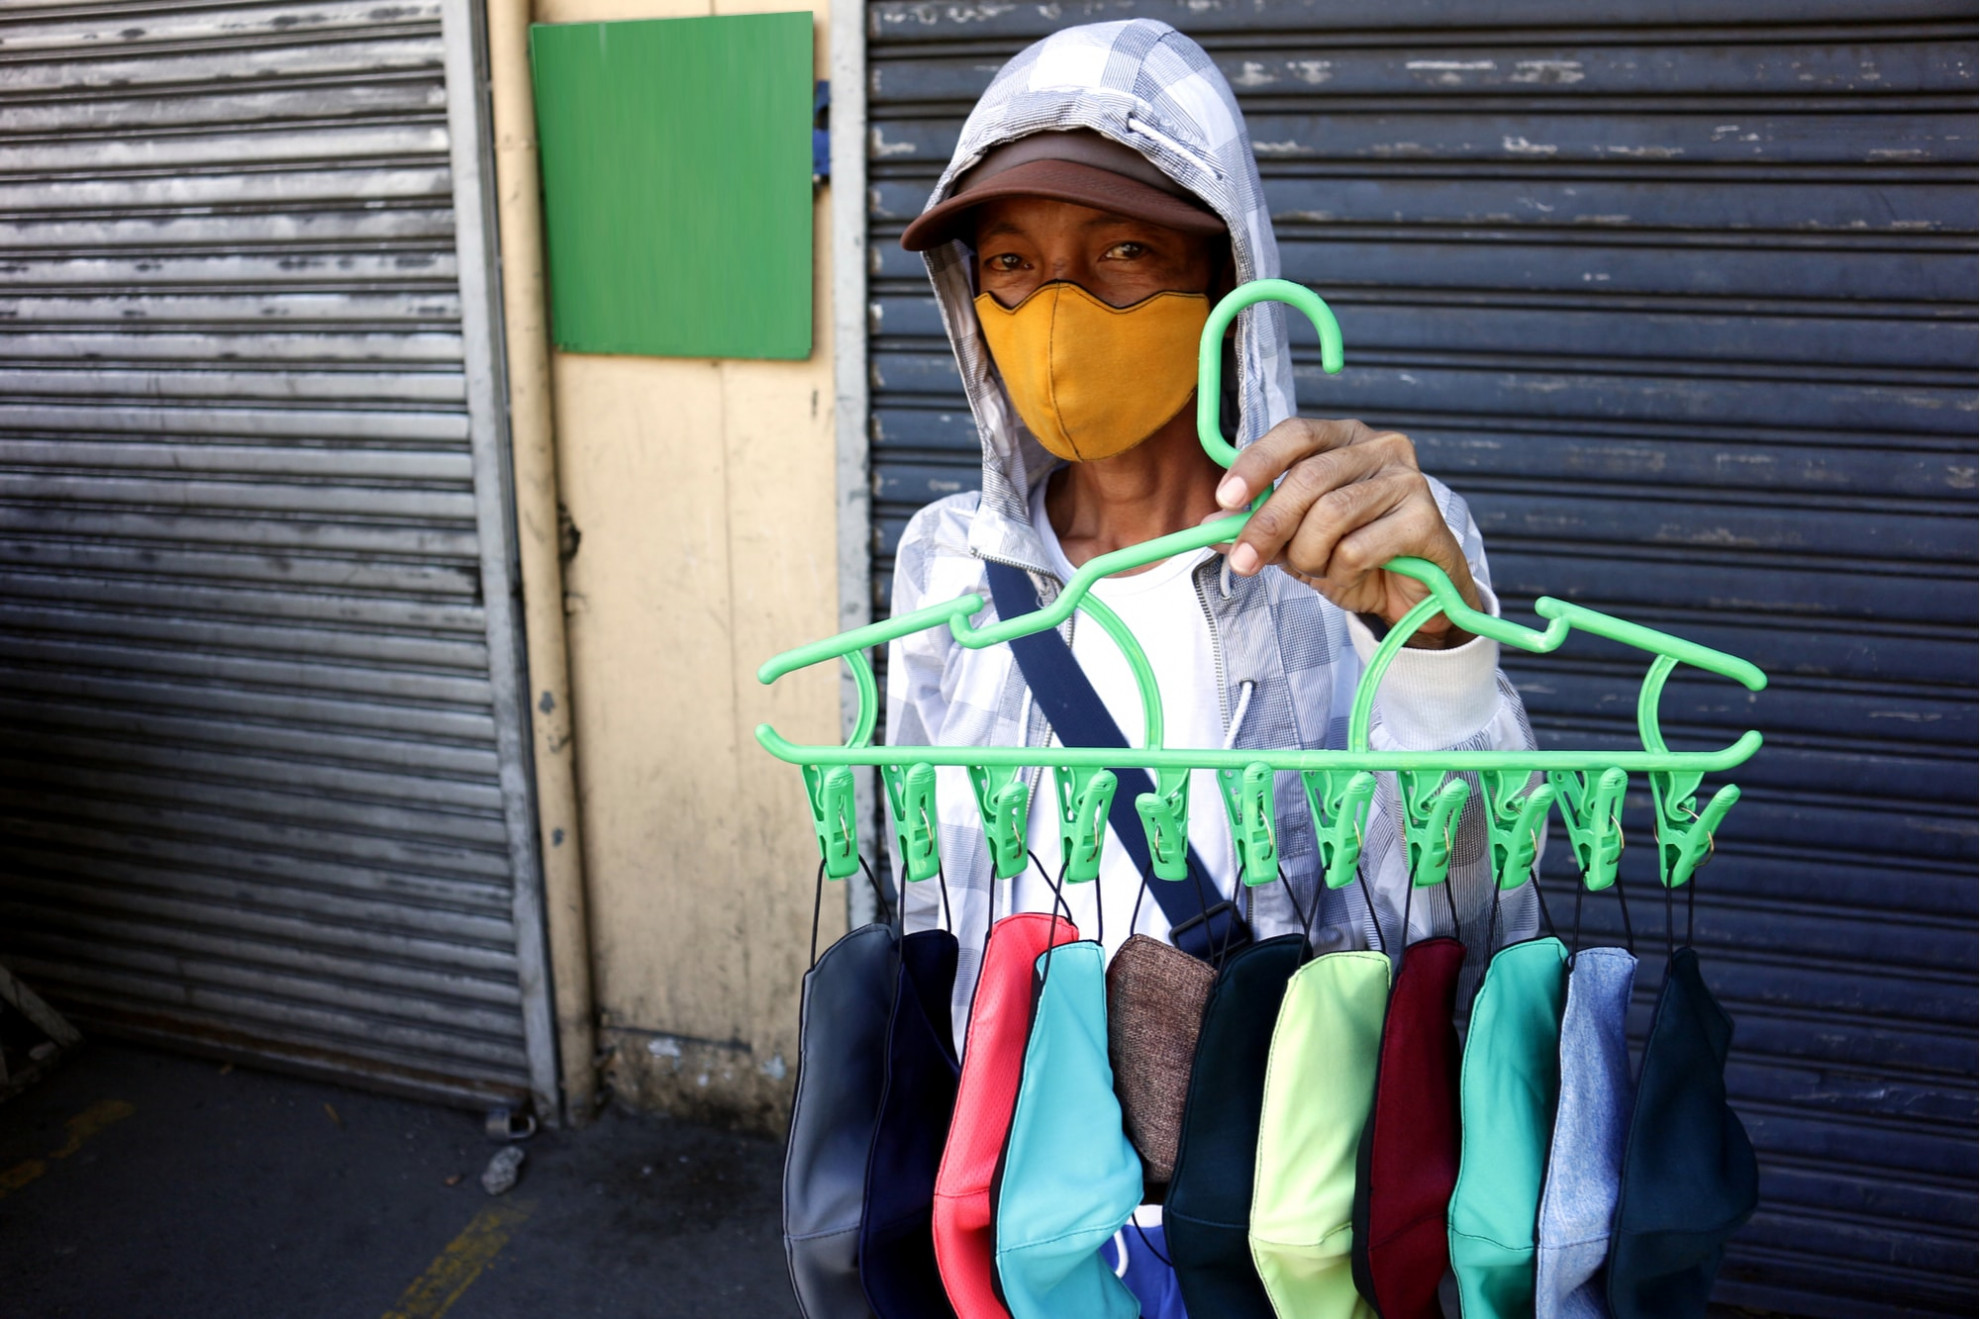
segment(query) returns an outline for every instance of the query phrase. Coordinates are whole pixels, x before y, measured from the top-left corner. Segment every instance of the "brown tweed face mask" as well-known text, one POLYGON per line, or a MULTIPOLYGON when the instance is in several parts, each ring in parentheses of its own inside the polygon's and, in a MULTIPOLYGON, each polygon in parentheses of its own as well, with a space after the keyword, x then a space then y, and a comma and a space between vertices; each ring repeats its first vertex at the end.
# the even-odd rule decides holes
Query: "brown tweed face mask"
POLYGON ((1174 1170, 1184 1110, 1200 1028, 1216 972, 1210 965, 1152 937, 1136 934, 1122 943, 1107 971, 1109 1055, 1127 1134, 1144 1161, 1145 1201, 1160 1204, 1174 1170))

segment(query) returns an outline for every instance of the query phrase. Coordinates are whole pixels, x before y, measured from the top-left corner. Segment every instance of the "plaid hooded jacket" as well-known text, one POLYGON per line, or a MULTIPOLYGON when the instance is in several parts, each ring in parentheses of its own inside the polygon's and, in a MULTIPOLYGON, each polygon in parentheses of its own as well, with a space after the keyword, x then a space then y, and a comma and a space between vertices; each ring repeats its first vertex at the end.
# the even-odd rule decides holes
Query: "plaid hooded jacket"
MULTIPOLYGON (((1138 19, 1066 28, 1032 45, 1005 65, 973 110, 928 206, 947 198, 956 179, 996 146, 1035 132, 1086 127, 1137 150, 1212 207, 1229 228, 1237 282, 1279 275, 1278 251, 1245 123, 1228 84, 1201 46, 1161 21, 1138 19)), ((927 252, 927 265, 983 447, 982 490, 951 495, 917 512, 899 545, 892 601, 895 616, 972 591, 989 598, 984 559, 1024 567, 1048 601, 1061 588, 1027 512, 1029 490, 1058 464, 1025 429, 999 378, 974 314, 971 252, 959 241, 927 252)), ((1212 560, 1194 575, 1222 682, 1194 698, 1216 701, 1233 746, 1313 749, 1344 746, 1351 698, 1375 639, 1364 626, 1309 587, 1275 570, 1237 578, 1212 560)), ((888 740, 897 745, 1045 746, 1052 735, 1007 647, 964 649, 939 627, 892 643, 888 670, 888 740)), ((1383 681, 1370 738, 1377 748, 1512 749, 1534 744, 1518 696, 1497 669, 1497 644, 1481 637, 1450 651, 1404 649, 1383 681)), ((1409 882, 1394 777, 1385 773, 1370 819, 1361 868, 1373 902, 1320 886, 1311 820, 1296 776, 1278 775, 1275 809, 1280 856, 1303 912, 1318 907, 1316 943, 1323 948, 1380 947, 1376 920, 1395 951, 1409 882)), ((1010 912, 1010 884, 994 882, 977 809, 964 769, 939 769, 940 838, 953 926, 961 944, 955 1018, 960 1039, 990 923, 1010 912)), ((1241 314, 1236 337, 1240 448, 1295 412, 1282 305, 1265 303, 1241 314)), ((1476 790, 1454 838, 1451 884, 1474 963, 1484 953, 1494 891, 1476 790)), ((1490 611, 1497 612, 1480 535, 1461 497, 1431 482, 1490 611)), ((1260 938, 1300 928, 1282 884, 1252 890, 1252 926, 1260 938)), ((1530 884, 1502 896, 1493 923, 1498 944, 1533 933, 1538 907, 1530 884)), ((936 886, 924 882, 905 894, 909 928, 927 928, 945 919, 936 886)), ((1412 938, 1445 913, 1444 903, 1417 900, 1411 909, 1412 938)), ((1037 804, 1042 773, 1031 772, 1032 801, 1037 804)))

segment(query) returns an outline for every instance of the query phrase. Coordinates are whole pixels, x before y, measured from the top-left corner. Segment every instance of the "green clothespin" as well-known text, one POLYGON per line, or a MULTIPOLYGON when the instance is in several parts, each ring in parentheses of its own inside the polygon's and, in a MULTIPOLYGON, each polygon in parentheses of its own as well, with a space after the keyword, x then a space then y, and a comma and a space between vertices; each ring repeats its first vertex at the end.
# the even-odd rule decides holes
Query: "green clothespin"
POLYGON ((1660 876, 1666 888, 1677 888, 1690 880, 1697 868, 1709 859, 1713 845, 1713 834, 1742 793, 1736 784, 1728 784, 1719 789, 1700 813, 1695 794, 1704 775, 1688 771, 1652 771, 1649 775, 1655 814, 1660 876))
POLYGON ((1242 770, 1222 769, 1217 770, 1243 880, 1246 885, 1256 886, 1271 882, 1278 877, 1278 857, 1274 832, 1274 774, 1269 765, 1255 761, 1242 770))
POLYGON ((816 832, 827 875, 832 879, 843 879, 857 872, 860 866, 857 838, 854 781, 851 769, 846 766, 825 767, 806 765, 802 768, 816 832))
POLYGON ((936 779, 934 767, 926 762, 909 766, 887 765, 881 767, 892 811, 906 879, 911 882, 923 881, 938 874, 940 866, 937 836, 936 779))
POLYGON ((968 770, 982 817, 985 836, 993 863, 993 874, 1000 879, 1012 878, 1024 871, 1027 861, 1028 786, 1019 779, 1020 767, 969 766, 968 770))
POLYGON ((1061 858, 1066 882, 1090 882, 1098 878, 1111 805, 1117 786, 1117 778, 1110 769, 1084 770, 1055 767, 1054 776, 1060 803, 1061 858))
POLYGON ((1398 773, 1410 874, 1415 886, 1426 887, 1444 882, 1448 875, 1452 837, 1458 817, 1470 794, 1470 782, 1438 770, 1421 771, 1405 770, 1398 773))
POLYGON ((1366 821, 1378 783, 1373 773, 1319 770, 1303 772, 1301 776, 1313 821, 1322 874, 1329 889, 1339 889, 1355 880, 1363 843, 1366 821))
POLYGON ((1165 769, 1157 772, 1157 790, 1139 795, 1135 803, 1146 832, 1153 874, 1156 878, 1174 881, 1187 877, 1190 771, 1165 769))
POLYGON ((1544 781, 1528 790, 1533 774, 1529 771, 1483 770, 1478 777, 1487 807, 1486 818, 1495 874, 1501 889, 1514 889, 1532 877, 1539 850, 1539 835, 1556 795, 1556 787, 1544 781))
POLYGON ((1552 771, 1549 776, 1583 881, 1589 891, 1601 891, 1614 884, 1624 843, 1621 821, 1621 810, 1629 776, 1621 767, 1609 767, 1591 780, 1592 771, 1552 771))
MULTIPOLYGON (((1700 814, 1695 796, 1704 772, 1687 768, 1649 770, 1654 810, 1660 878, 1667 889, 1684 885, 1711 854, 1714 832, 1741 795, 1737 785, 1724 785, 1700 814)), ((1639 733, 1646 748, 1659 754, 1667 751, 1658 722, 1657 708, 1664 685, 1680 658, 1665 653, 1653 661, 1640 691, 1638 710, 1639 733)))

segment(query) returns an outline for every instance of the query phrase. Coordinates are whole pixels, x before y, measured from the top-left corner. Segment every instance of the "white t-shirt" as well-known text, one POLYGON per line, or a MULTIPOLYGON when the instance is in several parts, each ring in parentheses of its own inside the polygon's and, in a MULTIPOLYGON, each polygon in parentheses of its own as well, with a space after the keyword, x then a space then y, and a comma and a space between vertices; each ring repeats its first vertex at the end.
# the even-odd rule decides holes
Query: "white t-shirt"
MULTIPOLYGON (((1214 552, 1205 550, 1169 559, 1133 575, 1101 579, 1091 592, 1117 613, 1147 654, 1162 700, 1165 746, 1190 748, 1221 747, 1225 740, 1209 622, 1193 581, 1193 570, 1214 552)), ((1109 827, 1097 882, 1064 885, 1065 901, 1083 938, 1102 937, 1108 958, 1133 931, 1165 939, 1170 924, 1152 893, 1137 901, 1143 881, 1132 859, 1109 827), (1096 890, 1103 907, 1096 913, 1096 890)), ((1071 649, 1130 746, 1142 746, 1145 736, 1142 704, 1129 664, 1106 630, 1088 615, 1076 614, 1071 649)), ((1228 821, 1214 772, 1195 770, 1190 785, 1190 839, 1220 893, 1233 892, 1236 868, 1228 821)), ((1036 857, 1057 875, 1060 857, 1058 793, 1048 768, 1040 780, 1030 809, 1027 842, 1036 857)), ((1031 865, 1013 882, 1012 911, 1051 911, 1054 904, 1052 884, 1031 865)), ((1054 571, 1066 581, 1074 572, 1045 513, 1043 480, 1032 492, 1031 516, 1054 571)))

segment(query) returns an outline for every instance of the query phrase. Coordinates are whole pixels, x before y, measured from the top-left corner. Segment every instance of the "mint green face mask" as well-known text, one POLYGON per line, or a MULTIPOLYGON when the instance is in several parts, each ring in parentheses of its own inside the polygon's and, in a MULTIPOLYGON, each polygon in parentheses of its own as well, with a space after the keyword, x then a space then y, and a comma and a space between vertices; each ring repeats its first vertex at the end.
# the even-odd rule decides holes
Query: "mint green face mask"
POLYGON ((1567 986, 1565 946, 1551 936, 1511 945, 1494 955, 1474 1005, 1462 1064, 1461 1091, 1462 1140, 1459 1175, 1449 1211, 1451 1259, 1466 1319, 1530 1319, 1536 1308, 1536 1226, 1560 1084, 1560 1026, 1567 986))
POLYGON ((1357 1294, 1351 1268, 1352 1220, 1360 1139, 1372 1105, 1391 971, 1389 957, 1376 951, 1323 954, 1299 970, 1289 985, 1275 1026, 1264 1094, 1249 1233, 1254 1262, 1277 1314, 1305 1319, 1374 1319, 1375 1311, 1357 1294))

